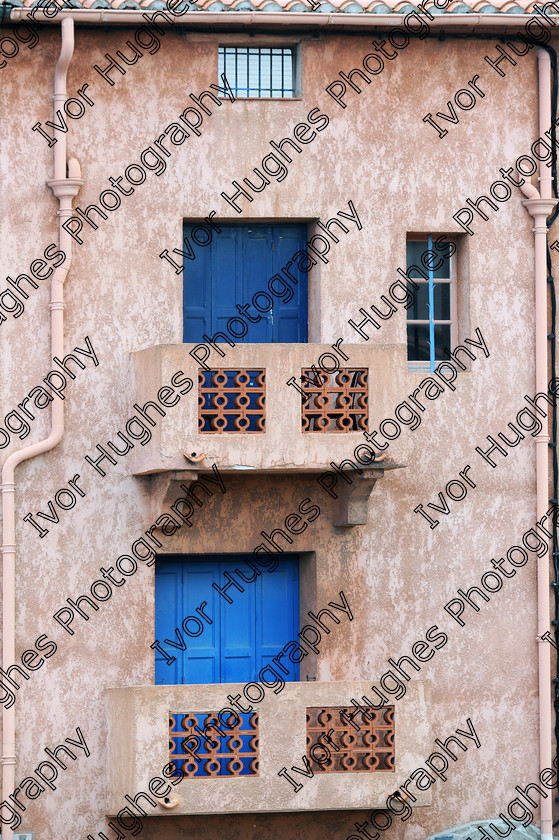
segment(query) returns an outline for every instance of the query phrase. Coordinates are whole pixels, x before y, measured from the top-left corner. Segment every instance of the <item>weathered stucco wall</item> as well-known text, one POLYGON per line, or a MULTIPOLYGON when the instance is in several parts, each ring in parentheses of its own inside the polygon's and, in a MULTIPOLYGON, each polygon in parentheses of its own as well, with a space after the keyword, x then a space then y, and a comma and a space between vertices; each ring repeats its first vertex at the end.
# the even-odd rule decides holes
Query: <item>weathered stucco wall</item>
MULTIPOLYGON (((181 340, 182 279, 157 254, 180 246, 182 218, 202 219, 213 209, 220 220, 326 220, 353 202, 363 227, 352 225, 311 279, 311 340, 329 344, 337 339, 367 345, 347 323, 385 293, 405 263, 406 232, 463 233, 451 218, 470 196, 474 201, 537 137, 537 91, 534 53, 519 58, 502 79, 483 59, 495 53, 495 41, 427 40, 413 43, 359 94, 348 92, 344 111, 324 92, 327 83, 362 63, 374 35, 320 35, 303 37, 303 100, 226 102, 204 121, 201 134, 174 148, 161 177, 152 173, 97 230, 85 229, 65 288, 67 352, 89 337, 98 355, 66 389, 67 432, 57 448, 17 469, 17 655, 44 633, 58 645, 57 653, 17 691, 17 780, 30 775, 45 753, 81 728, 92 755, 79 757, 22 816, 38 840, 104 831, 107 796, 107 687, 153 684, 153 567, 143 567, 86 621, 76 616, 72 637, 51 618, 68 597, 76 599, 151 524, 149 480, 131 476, 131 455, 101 477, 83 459, 115 435, 133 413, 132 351, 181 340), (253 172, 266 153, 316 106, 331 122, 288 166, 288 178, 265 188, 238 216, 219 194, 253 172), (440 139, 422 117, 440 110, 477 73, 485 97, 440 139), (41 537, 22 516, 47 510, 49 499, 78 472, 86 495, 41 537)), ((478 585, 492 558, 501 558, 535 519, 535 446, 530 435, 492 470, 474 450, 507 426, 534 390, 533 226, 515 188, 510 200, 474 223, 475 237, 463 236, 460 319, 462 340, 481 330, 491 356, 482 353, 446 392, 425 407, 419 428, 407 433, 407 468, 387 474, 370 496, 368 525, 344 530, 330 525, 334 501, 309 477, 231 479, 225 495, 210 498, 192 528, 166 540, 164 552, 245 552, 258 544, 260 530, 276 527, 309 496, 322 513, 293 544, 293 551, 316 552, 316 604, 323 605, 344 589, 355 616, 352 623, 327 637, 317 659, 318 680, 375 681, 435 624, 449 640, 416 677, 432 681, 432 737, 446 738, 471 717, 482 745, 463 754, 433 789, 433 802, 403 823, 396 818, 389 834, 413 840, 470 820, 496 816, 513 797, 515 785, 537 780, 537 695, 535 554, 477 613, 466 605, 461 628, 442 608, 458 589, 478 585), (432 501, 467 463, 476 486, 432 529, 413 507, 432 501)), ((76 27, 76 51, 67 77, 70 96, 86 82, 94 104, 80 120, 69 120, 68 150, 80 160, 85 184, 75 204, 84 209, 148 147, 217 76, 217 43, 239 43, 241 36, 167 32, 156 55, 145 55, 110 87, 92 68, 124 45, 132 30, 76 27)), ((1 179, 3 201, 1 282, 26 271, 57 236, 57 203, 45 183, 52 171, 52 151, 31 126, 52 119, 52 81, 60 40, 58 28, 47 28, 35 50, 24 49, 3 69, 1 179)), ((315 814, 146 819, 143 838, 294 838, 346 837, 365 811, 315 814)), ((50 371, 47 280, 25 300, 25 313, 0 325, 2 417, 50 371)), ((370 329, 370 344, 405 344, 405 313, 401 309, 377 331, 370 329)), ((401 401, 418 387, 421 375, 404 373, 401 401)), ((39 412, 28 440, 37 440, 47 429, 46 412, 39 412)), ((338 460, 353 455, 340 434, 338 460)), ((181 399, 196 405, 195 389, 181 399)), ((395 773, 394 789, 405 780, 395 773)))

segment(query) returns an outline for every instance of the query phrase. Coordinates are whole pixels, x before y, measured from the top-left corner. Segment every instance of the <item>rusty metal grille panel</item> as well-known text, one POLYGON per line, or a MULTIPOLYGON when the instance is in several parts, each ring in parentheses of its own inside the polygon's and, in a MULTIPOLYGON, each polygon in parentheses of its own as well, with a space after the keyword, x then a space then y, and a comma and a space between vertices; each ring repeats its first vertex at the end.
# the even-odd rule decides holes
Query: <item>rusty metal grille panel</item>
POLYGON ((232 776, 258 775, 258 714, 254 713, 230 715, 229 718, 219 717, 217 712, 192 712, 188 713, 169 713, 169 759, 176 770, 176 777, 182 772, 186 778, 204 777, 209 778, 232 776))
POLYGON ((306 709, 307 733, 307 757, 314 773, 366 772, 388 772, 394 770, 394 706, 383 707, 379 710, 367 709, 368 719, 352 706, 348 707, 312 707, 306 709), (351 720, 360 729, 355 729, 348 720, 340 717, 341 711, 352 716, 351 720))
POLYGON ((306 368, 301 370, 302 410, 302 432, 337 432, 366 431, 368 427, 368 369, 354 368, 345 368, 332 372, 306 368))
POLYGON ((230 369, 215 369, 207 371, 199 370, 199 433, 265 433, 265 370, 245 369, 234 370, 230 369))

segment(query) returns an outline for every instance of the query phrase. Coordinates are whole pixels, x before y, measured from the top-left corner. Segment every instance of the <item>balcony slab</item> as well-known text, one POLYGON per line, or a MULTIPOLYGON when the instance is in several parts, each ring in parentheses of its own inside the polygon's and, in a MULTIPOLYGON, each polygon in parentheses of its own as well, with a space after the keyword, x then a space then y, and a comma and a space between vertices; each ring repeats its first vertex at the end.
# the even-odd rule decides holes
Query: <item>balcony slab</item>
MULTIPOLYGON (((395 717, 395 771, 323 773, 307 778, 291 771, 293 765, 304 768, 302 758, 306 753, 306 707, 350 706, 350 701, 370 694, 371 682, 288 682, 278 695, 271 688, 266 688, 264 700, 253 706, 259 717, 259 767, 257 776, 229 776, 184 778, 173 788, 172 797, 179 801, 172 809, 159 804, 153 812, 154 817, 185 814, 220 814, 386 808, 386 800, 430 754, 432 750, 429 681, 407 682, 405 696, 398 700, 391 699, 395 717), (284 767, 304 786, 297 792, 278 772, 284 767)), ((214 684, 209 685, 145 686, 108 689, 109 739, 108 763, 109 795, 106 815, 115 815, 126 804, 125 795, 133 797, 140 791, 147 792, 150 779, 161 774, 169 762, 169 713, 216 712, 231 705, 226 696, 235 697, 243 692, 243 684, 214 684)), ((431 805, 431 790, 417 793, 418 800, 413 807, 431 805)))
MULTIPOLYGON (((201 365, 189 354, 197 346, 190 343, 150 347, 132 354, 133 376, 133 401, 141 405, 156 398, 159 388, 169 385, 174 374, 179 370, 193 381, 193 388, 151 428, 152 440, 145 446, 137 445, 129 455, 132 473, 137 476, 168 472, 180 473, 216 463, 220 469, 277 474, 329 470, 331 463, 354 457, 354 449, 360 445, 368 447, 363 432, 303 432, 301 416, 301 395, 288 381, 292 376, 300 383, 301 369, 318 365, 318 358, 324 353, 331 353, 331 346, 324 344, 258 344, 218 345, 226 353, 223 358, 213 351, 207 363, 216 369, 266 369, 266 420, 264 433, 206 433, 198 431, 198 375, 201 365)), ((401 345, 371 345, 342 345, 350 361, 341 363, 350 368, 368 368, 368 430, 375 431, 384 418, 393 418, 396 407, 406 398, 408 385, 405 346, 401 345)), ((393 466, 406 464, 408 428, 403 427, 401 435, 390 443, 390 462, 393 466)))

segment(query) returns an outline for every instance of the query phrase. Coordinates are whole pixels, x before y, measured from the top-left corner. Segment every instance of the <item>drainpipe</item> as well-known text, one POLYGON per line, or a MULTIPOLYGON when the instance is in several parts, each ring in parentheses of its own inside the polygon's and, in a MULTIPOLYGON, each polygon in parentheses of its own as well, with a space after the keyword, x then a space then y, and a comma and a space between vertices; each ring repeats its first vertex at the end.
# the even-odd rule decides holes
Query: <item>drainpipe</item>
MULTIPOLYGON (((547 393, 547 230, 546 219, 553 211, 558 201, 552 198, 552 179, 550 170, 544 161, 539 161, 539 191, 528 182, 520 188, 527 198, 522 203, 534 220, 535 278, 535 341, 536 393, 547 393)), ((539 752, 540 770, 552 767, 551 647, 542 635, 549 632, 550 621, 549 574, 549 555, 547 551, 543 556, 537 559, 537 580, 538 602, 537 625, 539 701, 539 752)), ((548 452, 549 434, 544 426, 536 438, 536 516, 538 520, 546 514, 549 499, 548 452)), ((539 86, 539 136, 543 137, 551 124, 550 57, 544 49, 537 51, 539 86)), ((540 800, 542 840, 552 840, 552 797, 540 800)))
MULTIPOLYGON (((15 664, 15 468, 24 461, 54 448, 62 438, 64 429, 64 401, 55 398, 51 405, 51 431, 47 438, 11 454, 3 464, 1 485, 3 521, 2 528, 3 588, 3 666, 4 670, 15 664)), ((66 177, 66 135, 55 128, 54 165, 54 178, 48 184, 59 201, 59 244, 66 257, 63 265, 56 268, 52 276, 50 305, 51 319, 51 356, 63 357, 63 285, 71 266, 72 254, 72 238, 61 226, 72 214, 72 198, 76 196, 82 184, 79 162, 73 158, 68 161, 68 177, 66 177)), ((15 788, 15 704, 3 711, 2 750, 2 798, 6 801, 15 788)), ((55 73, 54 94, 54 122, 56 123, 56 111, 63 108, 66 97, 66 74, 73 52, 73 19, 66 19, 61 23, 62 45, 55 73)), ((6 825, 2 828, 2 840, 13 840, 13 830, 6 825)))

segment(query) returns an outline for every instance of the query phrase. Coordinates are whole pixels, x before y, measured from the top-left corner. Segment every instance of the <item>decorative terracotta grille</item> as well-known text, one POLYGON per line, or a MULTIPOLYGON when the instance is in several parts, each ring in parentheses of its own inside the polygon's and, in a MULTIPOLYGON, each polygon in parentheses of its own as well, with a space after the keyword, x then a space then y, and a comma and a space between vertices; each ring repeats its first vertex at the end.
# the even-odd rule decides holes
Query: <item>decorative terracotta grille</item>
POLYGON ((207 371, 199 371, 199 432, 204 433, 257 433, 265 432, 265 370, 247 370, 214 369, 207 371))
POLYGON ((394 770, 394 707, 390 706, 375 710, 366 708, 370 719, 365 718, 364 714, 352 707, 314 707, 306 709, 307 731, 307 757, 314 773, 363 772, 386 772, 394 770), (344 714, 348 716, 358 729, 354 728, 344 714))
POLYGON ((190 713, 171 713, 169 717, 169 741, 170 761, 176 771, 175 776, 183 774, 186 778, 258 775, 258 715, 254 713, 230 715, 228 719, 222 714, 219 718, 217 712, 192 712, 190 713))
POLYGON ((337 432, 366 431, 368 427, 368 369, 345 368, 329 373, 314 368, 301 370, 302 408, 302 432, 337 432))

